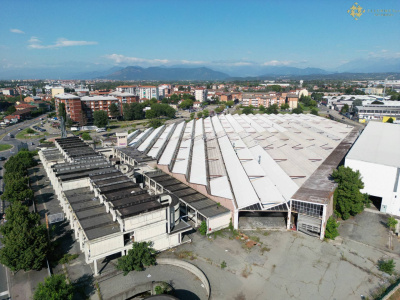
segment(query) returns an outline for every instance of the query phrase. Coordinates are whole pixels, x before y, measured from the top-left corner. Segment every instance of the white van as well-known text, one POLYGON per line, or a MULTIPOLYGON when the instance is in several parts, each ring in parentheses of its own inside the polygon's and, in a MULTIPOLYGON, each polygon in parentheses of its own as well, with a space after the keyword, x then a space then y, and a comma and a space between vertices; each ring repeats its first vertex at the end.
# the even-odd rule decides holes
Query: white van
POLYGON ((106 129, 104 128, 98 128, 96 131, 97 133, 106 132, 106 129))

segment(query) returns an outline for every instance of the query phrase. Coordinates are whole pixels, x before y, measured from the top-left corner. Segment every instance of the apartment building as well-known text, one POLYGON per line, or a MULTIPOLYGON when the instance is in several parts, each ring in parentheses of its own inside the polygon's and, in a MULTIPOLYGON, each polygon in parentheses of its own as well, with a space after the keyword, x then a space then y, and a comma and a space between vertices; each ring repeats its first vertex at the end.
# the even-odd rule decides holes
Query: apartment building
POLYGON ((53 98, 57 95, 59 94, 63 94, 64 92, 64 88, 62 87, 53 87, 55 88, 51 88, 51 94, 53 98))
POLYGON ((116 87, 116 91, 119 92, 124 92, 129 93, 134 95, 138 95, 138 88, 137 86, 129 85, 122 85, 124 86, 120 86, 116 87))
POLYGON ((203 102, 207 100, 207 93, 208 93, 207 89, 203 88, 198 88, 196 89, 195 90, 195 97, 196 101, 198 101, 203 102))
POLYGON ((80 97, 70 94, 69 94, 63 93, 65 94, 61 94, 55 95, 55 105, 57 114, 58 116, 59 106, 62 103, 66 104, 65 105, 66 113, 69 118, 78 123, 83 124, 82 106, 80 97))
POLYGON ((111 104, 116 104, 121 110, 120 100, 117 98, 113 96, 109 95, 110 96, 89 96, 81 97, 82 106, 87 118, 89 120, 93 118, 93 112, 95 111, 104 110, 102 111, 107 111, 109 117, 112 117, 109 108, 111 104))
POLYGON ((158 90, 157 86, 139 86, 138 89, 138 95, 140 99, 144 99, 142 98, 149 99, 156 98, 158 101, 159 97, 158 90))

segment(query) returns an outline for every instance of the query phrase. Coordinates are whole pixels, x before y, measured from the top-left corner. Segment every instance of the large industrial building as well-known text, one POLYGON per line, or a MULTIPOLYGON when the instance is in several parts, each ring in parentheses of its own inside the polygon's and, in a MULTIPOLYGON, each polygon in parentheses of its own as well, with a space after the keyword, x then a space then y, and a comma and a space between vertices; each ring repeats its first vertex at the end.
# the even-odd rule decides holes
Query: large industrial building
POLYGON ((240 226, 240 217, 254 214, 267 216, 272 213, 280 212, 285 216, 287 228, 296 229, 323 238, 327 218, 333 213, 333 192, 336 184, 330 178, 332 171, 339 165, 357 137, 358 130, 350 126, 317 116, 288 114, 284 115, 245 115, 223 115, 162 126, 155 129, 150 128, 142 132, 136 131, 127 136, 128 147, 115 147, 113 155, 122 162, 142 169, 143 179, 147 186, 156 193, 168 192, 178 197, 183 211, 190 222, 197 224, 202 220, 206 220, 210 231, 229 225, 230 219, 236 229, 240 226), (223 208, 229 209, 229 214, 218 213, 223 208), (151 171, 152 167, 157 167, 158 171, 151 171))
POLYGON ((369 122, 363 132, 346 157, 344 165, 350 167, 354 170, 359 170, 361 174, 364 185, 362 192, 369 194, 373 200, 376 207, 382 212, 388 213, 393 215, 400 216, 400 201, 399 197, 400 185, 400 126, 396 124, 383 123, 377 122, 369 122))

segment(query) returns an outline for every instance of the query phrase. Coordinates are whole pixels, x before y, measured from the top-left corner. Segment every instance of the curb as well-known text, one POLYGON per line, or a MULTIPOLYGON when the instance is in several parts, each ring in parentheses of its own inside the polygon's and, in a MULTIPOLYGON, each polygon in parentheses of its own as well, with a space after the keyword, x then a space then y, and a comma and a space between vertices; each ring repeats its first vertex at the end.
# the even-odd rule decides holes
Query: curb
MULTIPOLYGON (((9 151, 13 149, 14 148, 16 147, 13 145, 12 146, 12 147, 6 150, 4 150, 0 151, 0 153, 7 151, 9 151)), ((7 145, 9 145, 8 143, 7 145)))

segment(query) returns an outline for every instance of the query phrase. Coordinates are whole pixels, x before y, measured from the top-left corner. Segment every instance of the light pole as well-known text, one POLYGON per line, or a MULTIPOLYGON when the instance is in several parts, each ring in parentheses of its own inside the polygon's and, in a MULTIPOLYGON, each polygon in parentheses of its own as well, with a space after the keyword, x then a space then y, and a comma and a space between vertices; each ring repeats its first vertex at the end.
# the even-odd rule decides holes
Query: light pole
POLYGON ((386 88, 387 80, 391 77, 395 75, 389 75, 385 80, 384 85, 383 98, 385 97, 386 88))

